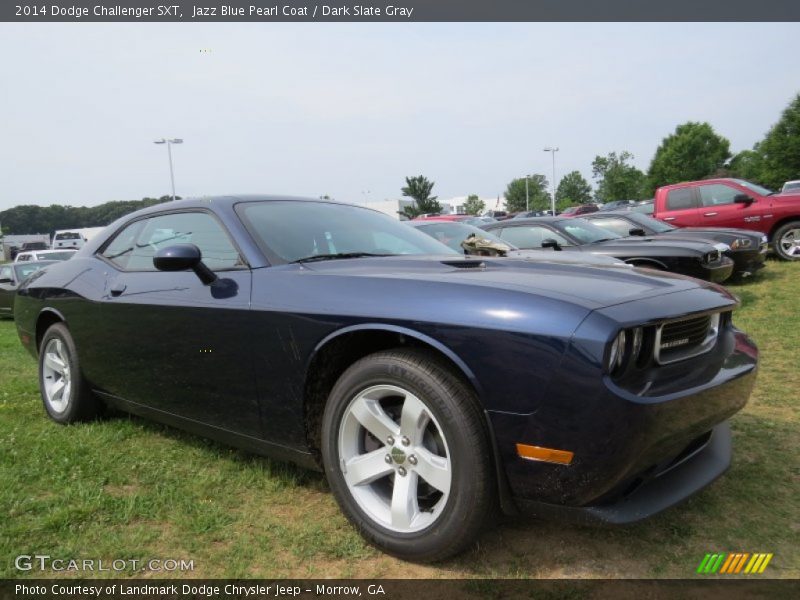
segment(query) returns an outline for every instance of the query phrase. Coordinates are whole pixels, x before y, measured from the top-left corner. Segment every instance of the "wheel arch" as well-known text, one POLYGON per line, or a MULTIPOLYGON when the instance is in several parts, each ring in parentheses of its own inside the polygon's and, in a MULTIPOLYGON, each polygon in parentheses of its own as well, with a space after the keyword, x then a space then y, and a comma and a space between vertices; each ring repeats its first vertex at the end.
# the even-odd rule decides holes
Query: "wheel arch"
POLYGON ((794 222, 800 223, 800 215, 791 215, 793 216, 788 216, 781 219, 774 224, 768 233, 768 243, 772 244, 775 242, 774 235, 778 229, 789 223, 794 222))
POLYGON ((652 258, 642 257, 634 257, 627 259, 623 260, 626 264, 630 264, 637 267, 653 267, 665 270, 669 270, 667 266, 662 262, 652 258))
MULTIPOLYGON (((342 328, 328 335, 316 345, 306 365, 303 398, 303 415, 307 445, 318 464, 322 465, 320 448, 322 417, 330 390, 341 375, 350 365, 367 355, 383 350, 400 347, 415 347, 432 352, 473 390, 479 400, 483 395, 483 388, 472 370, 453 350, 434 338, 409 328, 380 323, 366 323, 342 328)), ((497 492, 502 510, 508 514, 518 514, 518 509, 513 500, 505 471, 500 460, 496 440, 490 419, 484 408, 480 406, 484 419, 496 477, 497 492)))
POLYGON ((36 321, 35 328, 36 351, 38 352, 41 345, 42 338, 49 327, 56 323, 67 323, 66 319, 62 313, 56 309, 51 307, 45 307, 39 314, 36 321))

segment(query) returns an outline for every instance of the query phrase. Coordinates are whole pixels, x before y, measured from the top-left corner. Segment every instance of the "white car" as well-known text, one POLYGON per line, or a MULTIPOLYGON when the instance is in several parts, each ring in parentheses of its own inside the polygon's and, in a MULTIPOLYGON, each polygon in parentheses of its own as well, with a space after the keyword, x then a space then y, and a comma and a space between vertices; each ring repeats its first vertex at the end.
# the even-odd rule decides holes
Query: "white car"
POLYGON ((789 181, 785 182, 782 188, 781 193, 786 193, 790 192, 795 193, 800 193, 800 180, 789 181))
POLYGON ((59 250, 40 250, 19 252, 14 261, 15 263, 24 262, 33 262, 46 260, 51 261, 60 261, 67 260, 73 256, 77 250, 75 249, 63 249, 59 250))

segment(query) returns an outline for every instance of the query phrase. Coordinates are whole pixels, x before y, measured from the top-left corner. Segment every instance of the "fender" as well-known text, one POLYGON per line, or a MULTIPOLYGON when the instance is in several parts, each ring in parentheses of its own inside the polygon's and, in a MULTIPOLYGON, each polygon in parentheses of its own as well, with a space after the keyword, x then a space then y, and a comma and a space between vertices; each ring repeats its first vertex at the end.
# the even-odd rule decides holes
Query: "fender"
POLYGON ((445 356, 456 365, 461 372, 468 380, 479 396, 483 396, 483 390, 478 380, 472 371, 460 358, 455 352, 440 342, 415 330, 383 323, 362 323, 362 324, 345 327, 331 333, 319 342, 311 353, 305 367, 305 373, 307 374, 319 351, 332 341, 343 335, 361 331, 382 331, 399 334, 415 339, 434 348, 445 356))

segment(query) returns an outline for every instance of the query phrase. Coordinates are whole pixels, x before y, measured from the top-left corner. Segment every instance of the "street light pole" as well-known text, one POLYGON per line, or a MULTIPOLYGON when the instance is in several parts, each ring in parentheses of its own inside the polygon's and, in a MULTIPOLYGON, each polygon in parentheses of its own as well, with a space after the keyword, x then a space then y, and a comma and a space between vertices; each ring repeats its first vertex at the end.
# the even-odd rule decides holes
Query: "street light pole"
POLYGON ((153 142, 156 144, 166 144, 168 152, 172 196, 172 200, 176 201, 175 185, 173 164, 171 152, 171 144, 183 144, 183 138, 174 138, 170 139, 166 138, 162 138, 153 142))
POLYGON ((529 181, 530 175, 526 173, 526 180, 525 178, 526 188, 526 212, 530 210, 529 207, 529 181))
POLYGON ((546 152, 551 152, 552 156, 552 178, 553 176, 552 184, 553 194, 552 192, 551 205, 552 215, 555 216, 556 189, 555 160, 555 152, 559 151, 559 147, 545 147, 544 150, 546 152))

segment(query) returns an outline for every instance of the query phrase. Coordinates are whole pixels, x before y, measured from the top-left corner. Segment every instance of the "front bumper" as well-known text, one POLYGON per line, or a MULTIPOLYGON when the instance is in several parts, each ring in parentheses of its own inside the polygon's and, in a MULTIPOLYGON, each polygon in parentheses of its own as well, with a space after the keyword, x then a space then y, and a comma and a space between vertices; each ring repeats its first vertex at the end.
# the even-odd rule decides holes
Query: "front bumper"
POLYGON ((678 455, 660 471, 653 474, 647 480, 632 482, 629 489, 606 501, 593 505, 579 507, 561 506, 519 498, 513 499, 521 513, 535 517, 550 518, 584 524, 602 524, 621 525, 633 523, 648 518, 681 502, 703 489, 727 471, 731 462, 732 447, 730 427, 727 421, 712 429, 705 443, 685 455, 678 455))
POLYGON ((731 251, 725 254, 732 259, 734 263, 734 274, 738 276, 747 276, 753 274, 764 267, 767 253, 766 246, 763 249, 731 251))
POLYGON ((564 360, 562 373, 556 377, 529 414, 489 411, 499 457, 509 489, 509 495, 531 512, 564 511, 604 515, 608 522, 628 522, 653 514, 697 492, 725 471, 730 452, 722 425, 745 405, 755 382, 758 351, 745 334, 729 326, 723 330, 713 350, 693 359, 659 367, 627 387, 620 387, 599 372, 581 365, 587 348, 575 345, 564 360), (574 460, 568 465, 527 460, 516 455, 516 443, 574 452, 574 460), (627 508, 615 517, 609 514, 621 510, 619 502, 632 502, 634 491, 639 499, 637 512, 627 508))
POLYGON ((702 266, 703 274, 702 278, 713 283, 721 283, 730 278, 734 271, 735 267, 735 262, 726 256, 723 256, 721 260, 713 264, 705 264, 702 266))

